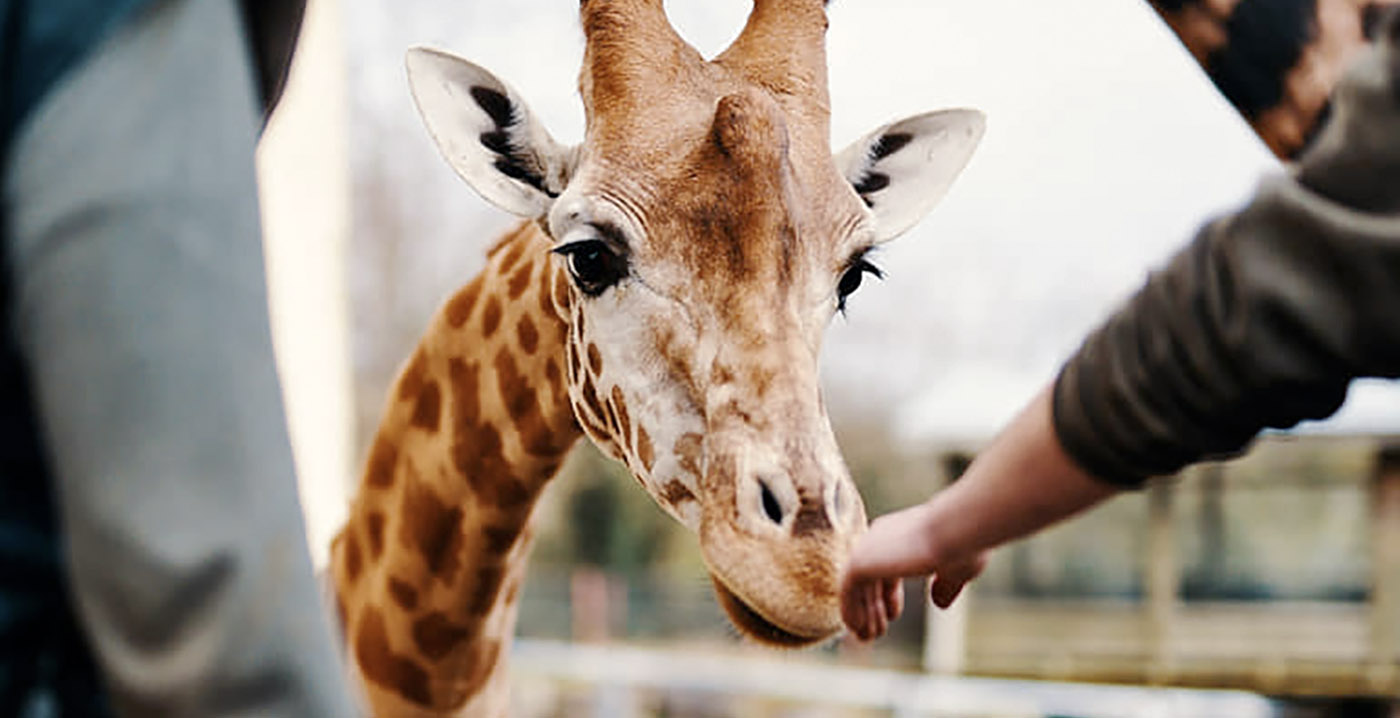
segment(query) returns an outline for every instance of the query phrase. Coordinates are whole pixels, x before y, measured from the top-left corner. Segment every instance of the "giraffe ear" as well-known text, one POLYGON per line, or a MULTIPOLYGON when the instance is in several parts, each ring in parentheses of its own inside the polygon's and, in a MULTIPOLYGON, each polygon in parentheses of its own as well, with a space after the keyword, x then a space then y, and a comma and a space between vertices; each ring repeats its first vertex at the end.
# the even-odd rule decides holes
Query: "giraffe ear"
POLYGON ((406 57, 407 76, 414 100, 432 138, 449 164, 483 199, 511 213, 530 218, 542 217, 570 180, 576 152, 555 142, 516 92, 485 69, 447 53, 422 47, 408 50, 406 57))
POLYGON ((881 127, 859 139, 835 156, 836 166, 875 214, 879 241, 887 241, 901 234, 923 218, 944 195, 967 163, 985 131, 985 116, 977 110, 956 109, 921 114, 881 127))

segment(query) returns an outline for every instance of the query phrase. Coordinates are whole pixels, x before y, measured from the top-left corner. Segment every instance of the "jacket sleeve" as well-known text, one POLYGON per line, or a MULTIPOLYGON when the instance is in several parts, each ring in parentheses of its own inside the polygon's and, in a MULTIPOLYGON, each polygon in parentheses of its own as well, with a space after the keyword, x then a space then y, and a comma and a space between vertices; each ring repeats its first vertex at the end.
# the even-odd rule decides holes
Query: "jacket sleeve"
POLYGON ((306 4, 305 0, 240 0, 246 35, 255 58, 258 84, 264 112, 264 119, 270 116, 280 99, 289 76, 291 63, 300 33, 306 4))
POLYGON ((1332 119, 1290 175, 1267 179, 1244 209, 1211 223, 1094 333, 1062 369, 1054 389, 1054 422, 1061 444, 1082 466, 1107 481, 1133 487, 1149 476, 1172 473, 1199 459, 1238 451, 1263 428, 1287 428, 1302 420, 1329 416, 1343 403, 1350 380, 1361 376, 1400 377, 1400 16, 1392 16, 1379 41, 1362 55, 1337 88, 1332 119))

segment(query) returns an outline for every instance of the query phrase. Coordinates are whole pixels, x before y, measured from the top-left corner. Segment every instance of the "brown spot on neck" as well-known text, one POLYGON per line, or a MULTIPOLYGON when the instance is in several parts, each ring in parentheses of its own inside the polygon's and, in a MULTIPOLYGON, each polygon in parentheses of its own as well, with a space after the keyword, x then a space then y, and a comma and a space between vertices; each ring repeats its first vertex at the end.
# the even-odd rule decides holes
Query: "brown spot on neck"
POLYGON ((348 531, 343 534, 344 539, 343 546, 343 568, 346 581, 351 584, 357 582, 363 567, 361 547, 354 531, 348 531))
POLYGON ((441 405, 441 391, 436 381, 428 380, 423 385, 416 398, 410 423, 415 427, 434 434, 439 428, 441 405))
POLYGON ((435 611, 415 620, 412 627, 412 634, 415 645, 424 656, 433 661, 440 661, 476 632, 470 627, 462 626, 451 622, 444 613, 435 611))
POLYGON ((424 668, 409 658, 393 652, 383 614, 373 607, 365 607, 359 621, 358 633, 355 643, 355 655, 361 672, 366 679, 418 705, 430 706, 432 701, 428 675, 424 668))
POLYGON ((517 509, 527 505, 534 495, 515 478, 511 465, 506 460, 500 431, 492 424, 482 420, 480 412, 480 370, 477 364, 455 359, 449 361, 455 429, 451 451, 453 466, 465 480, 482 503, 504 509, 517 509))
POLYGON ((383 513, 376 511, 370 511, 366 517, 366 530, 372 558, 377 559, 382 555, 384 547, 384 539, 385 517, 383 513))
POLYGON ((493 606, 502 584, 504 574, 502 567, 498 565, 482 566, 477 572, 476 581, 471 598, 468 605, 468 610, 473 614, 479 616, 485 616, 493 606))
POLYGON ((382 433, 377 436, 373 445, 367 462, 366 481, 372 487, 381 489, 390 487, 394 484, 398 453, 397 447, 382 433))
POLYGON ((465 427, 458 432, 453 448, 454 464, 482 504, 505 510, 518 510, 527 506, 533 495, 515 476, 504 456, 504 447, 500 433, 492 424, 484 423, 473 427, 465 427))
POLYGON ((487 299, 483 315, 482 330, 482 338, 487 339, 491 338, 499 327, 502 317, 502 307, 499 299, 493 295, 487 297, 487 299))
POLYGON ((493 363, 496 375, 499 395, 512 421, 518 424, 529 414, 539 414, 538 397, 526 378, 521 372, 512 354, 506 349, 502 349, 496 353, 493 363))
POLYGON ((405 486, 399 514, 402 538, 406 545, 418 552, 422 557, 430 574, 449 584, 453 582, 460 565, 460 553, 463 545, 462 526, 464 515, 461 507, 447 505, 430 486, 414 476, 405 486))
POLYGON ((532 355, 537 351, 539 344, 539 334, 534 322, 529 315, 522 315, 516 325, 517 340, 522 351, 527 355, 532 355))
POLYGON ((418 605, 419 597, 417 590, 411 585, 390 575, 387 582, 387 590, 392 600, 401 608, 406 611, 415 611, 418 605))
POLYGON ((479 275, 463 289, 455 294, 447 304, 444 310, 444 314, 449 326, 455 329, 463 326, 470 318, 484 284, 484 275, 479 275))
POLYGON ((507 350, 503 349, 497 353, 494 362, 498 392, 523 446, 528 453, 540 457, 553 457, 563 452, 572 444, 574 437, 565 427, 553 427, 545 415, 540 394, 540 387, 533 386, 521 372, 513 356, 507 350))
POLYGON ((415 352, 403 370, 397 382, 397 395, 400 400, 412 400, 421 390, 422 385, 428 374, 428 359, 421 345, 415 352))
POLYGON ((511 276, 507 286, 508 296, 512 299, 517 299, 522 295, 529 284, 534 269, 533 262, 527 261, 511 276))
POLYGON ((448 374, 453 402, 453 417, 458 426, 475 424, 479 420, 480 412, 479 383, 479 366, 475 363, 468 364, 461 359, 453 357, 448 363, 448 374))
POLYGON ((504 251, 497 268, 500 274, 507 274, 522 255, 527 243, 521 238, 527 238, 530 226, 526 223, 521 225, 514 231, 506 235, 501 241, 487 256, 494 259, 497 253, 504 251))
POLYGON ((485 549, 488 554, 503 556, 507 554, 521 536, 521 526, 512 524, 501 526, 486 526, 482 531, 485 542, 485 549))

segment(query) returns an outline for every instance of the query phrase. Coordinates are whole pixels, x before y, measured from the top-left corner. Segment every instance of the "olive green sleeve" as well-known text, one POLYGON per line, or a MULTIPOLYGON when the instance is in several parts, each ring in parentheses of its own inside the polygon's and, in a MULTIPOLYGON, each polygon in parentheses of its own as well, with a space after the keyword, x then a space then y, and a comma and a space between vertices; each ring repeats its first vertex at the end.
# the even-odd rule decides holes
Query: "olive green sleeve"
POLYGON ((1263 428, 1287 428, 1302 420, 1327 417, 1341 405, 1351 379, 1365 376, 1400 377, 1400 16, 1393 16, 1376 44, 1356 62, 1335 91, 1333 117, 1290 175, 1266 180, 1244 209, 1211 223, 1084 342, 1060 373, 1054 389, 1055 428, 1064 448, 1085 468, 1109 482, 1132 486, 1151 476, 1169 474, 1197 460, 1240 450, 1263 428))

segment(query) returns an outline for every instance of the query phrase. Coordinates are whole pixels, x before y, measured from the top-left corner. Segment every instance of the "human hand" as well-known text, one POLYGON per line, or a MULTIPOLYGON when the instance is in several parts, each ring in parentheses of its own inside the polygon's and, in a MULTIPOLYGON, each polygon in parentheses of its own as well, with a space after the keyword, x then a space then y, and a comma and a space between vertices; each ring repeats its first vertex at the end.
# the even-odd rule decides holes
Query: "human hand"
POLYGON ((979 576, 985 566, 985 553, 980 551, 965 555, 943 550, 938 543, 933 509, 926 503, 877 518, 859 540, 853 552, 843 581, 842 596, 842 618, 854 635, 861 640, 872 640, 883 635, 903 610, 902 578, 913 576, 932 576, 930 598, 940 609, 950 606, 968 582, 979 576))
POLYGON ((1054 433, 1049 387, 1029 403, 967 469, 961 478, 922 504, 878 518, 856 543, 842 583, 842 616, 852 633, 862 640, 877 639, 903 610, 899 581, 906 576, 933 576, 930 595, 935 605, 945 609, 985 567, 985 552, 1008 541, 1022 538, 1102 502, 1120 490, 1094 478, 1067 456, 1054 433))

